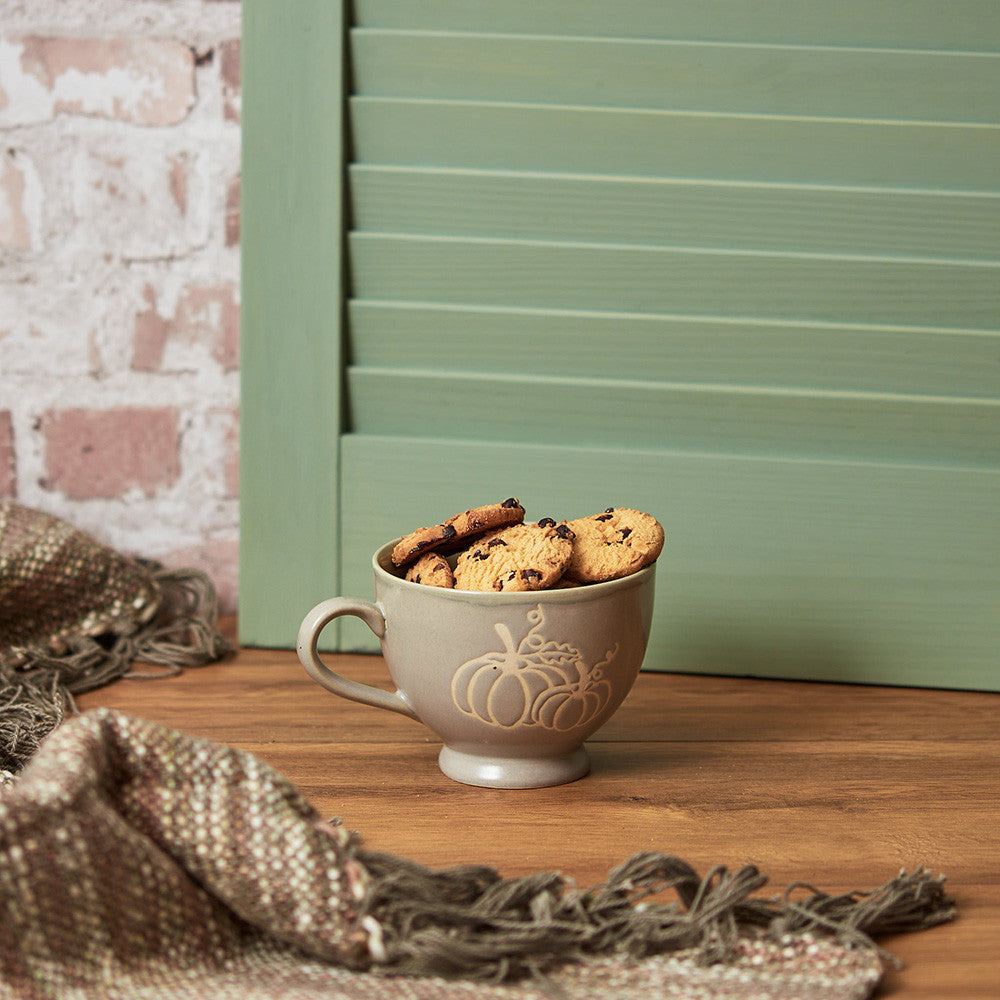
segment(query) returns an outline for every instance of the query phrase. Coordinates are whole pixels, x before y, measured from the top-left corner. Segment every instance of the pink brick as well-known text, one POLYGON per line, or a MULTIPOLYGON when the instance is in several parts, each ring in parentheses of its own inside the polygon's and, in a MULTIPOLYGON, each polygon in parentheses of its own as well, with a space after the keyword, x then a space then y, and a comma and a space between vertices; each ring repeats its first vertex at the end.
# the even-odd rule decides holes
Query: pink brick
POLYGON ((241 118, 241 39, 233 39, 222 42, 219 46, 220 74, 222 82, 224 101, 224 117, 228 120, 239 122, 241 118))
POLYGON ((188 191, 187 164, 185 159, 181 157, 174 157, 169 160, 169 187, 171 195, 181 215, 185 214, 187 209, 188 191))
POLYGON ((225 215, 225 246, 231 246, 238 245, 240 240, 241 177, 237 175, 230 182, 227 188, 225 215))
POLYGON ((170 334, 171 323, 157 311, 155 291, 148 284, 142 294, 149 307, 136 315, 133 333, 133 350, 132 367, 137 370, 152 371, 158 370, 162 363, 165 344, 170 334))
POLYGON ((16 496, 16 472, 15 453, 12 418, 9 411, 0 411, 0 496, 11 497, 16 496))
POLYGON ((195 102, 194 55, 189 47, 176 40, 152 38, 105 38, 27 37, 22 39, 21 70, 41 83, 49 95, 49 115, 61 112, 107 117, 145 125, 174 125, 183 119, 195 102))
POLYGON ((61 491, 72 499, 121 497, 136 487, 148 496, 176 482, 180 472, 178 414, 177 408, 120 407, 107 409, 78 409, 50 410, 43 415, 40 426, 45 445, 46 489, 61 491))
POLYGON ((192 286, 185 291, 178 303, 173 317, 165 317, 159 312, 155 291, 148 285, 143 293, 149 308, 136 315, 134 329, 132 367, 137 370, 152 371, 162 370, 166 345, 171 340, 192 344, 203 343, 210 345, 212 355, 226 371, 236 370, 239 363, 239 339, 240 311, 235 284, 226 284, 217 286, 192 286))
POLYGON ((220 56, 220 72, 225 88, 230 92, 239 93, 241 86, 241 39, 224 40, 219 46, 220 56))
POLYGON ((239 497, 239 410, 237 408, 229 411, 224 443, 224 497, 231 500, 239 497))

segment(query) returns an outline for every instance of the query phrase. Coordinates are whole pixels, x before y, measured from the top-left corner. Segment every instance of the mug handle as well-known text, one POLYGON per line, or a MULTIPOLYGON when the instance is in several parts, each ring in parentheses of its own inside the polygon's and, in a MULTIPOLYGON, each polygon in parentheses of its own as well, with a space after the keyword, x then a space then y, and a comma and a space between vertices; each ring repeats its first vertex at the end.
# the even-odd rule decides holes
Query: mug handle
POLYGON ((297 647, 298 656, 307 673, 322 686, 341 697, 364 704, 396 712, 420 722, 417 715, 399 691, 393 693, 347 679, 326 666, 319 657, 317 647, 320 634, 328 623, 342 615, 353 615, 361 619, 380 640, 385 635, 385 617, 380 607, 368 601, 354 598, 334 598, 319 603, 305 617, 299 629, 297 647))

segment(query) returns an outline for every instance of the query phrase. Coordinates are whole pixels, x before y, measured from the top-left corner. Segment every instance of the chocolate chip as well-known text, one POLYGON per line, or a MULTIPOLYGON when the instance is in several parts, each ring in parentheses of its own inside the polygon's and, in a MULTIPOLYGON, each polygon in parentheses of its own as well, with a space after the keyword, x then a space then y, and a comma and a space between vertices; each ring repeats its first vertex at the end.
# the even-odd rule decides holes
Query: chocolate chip
POLYGON ((418 584, 422 582, 421 575, 417 574, 414 579, 414 582, 418 583, 418 584))
POLYGON ((542 576, 542 573, 532 568, 529 568, 522 570, 521 575, 526 582, 536 578, 541 580, 542 576))
POLYGON ((605 508, 605 513, 613 513, 615 510, 615 508, 607 508, 606 510, 605 508))
POLYGON ((507 580, 510 581, 514 580, 516 575, 516 572, 512 571, 507 575, 507 580))
POLYGON ((556 529, 556 533, 561 539, 566 539, 574 537, 572 532, 566 524, 560 524, 556 529))
POLYGON ((475 549, 472 553, 470 558, 482 561, 486 560, 489 556, 488 552, 484 552, 479 549, 475 549))
POLYGON ((506 546, 507 544, 503 539, 499 538, 494 538, 488 542, 487 548, 491 548, 498 545, 506 546))
POLYGON ((549 517, 545 517, 538 521, 538 527, 552 527, 556 524, 555 520, 549 517))
POLYGON ((456 528, 451 524, 445 526, 443 535, 443 539, 447 540, 451 539, 455 537, 457 533, 456 528))
POLYGON ((436 571, 441 572, 447 569, 447 565, 444 561, 439 561, 434 568, 436 571))
POLYGON ((605 512, 607 513, 595 516, 595 520, 603 522, 609 520, 613 517, 610 512, 605 512))
POLYGON ((503 502, 501 505, 502 508, 510 509, 515 508, 521 506, 516 498, 511 497, 503 502))
POLYGON ((627 527, 619 530, 623 539, 627 538, 631 533, 632 529, 627 527))

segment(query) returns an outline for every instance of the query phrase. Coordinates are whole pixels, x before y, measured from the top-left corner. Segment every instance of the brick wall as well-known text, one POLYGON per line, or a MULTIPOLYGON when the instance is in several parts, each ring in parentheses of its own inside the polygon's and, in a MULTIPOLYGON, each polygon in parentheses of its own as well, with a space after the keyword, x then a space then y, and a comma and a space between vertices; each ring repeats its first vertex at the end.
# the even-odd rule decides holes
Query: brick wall
POLYGON ((200 565, 213 574, 225 609, 235 608, 238 528, 238 447, 240 4, 235 0, 0 0, 0 494, 57 514, 121 549, 177 565, 200 565))

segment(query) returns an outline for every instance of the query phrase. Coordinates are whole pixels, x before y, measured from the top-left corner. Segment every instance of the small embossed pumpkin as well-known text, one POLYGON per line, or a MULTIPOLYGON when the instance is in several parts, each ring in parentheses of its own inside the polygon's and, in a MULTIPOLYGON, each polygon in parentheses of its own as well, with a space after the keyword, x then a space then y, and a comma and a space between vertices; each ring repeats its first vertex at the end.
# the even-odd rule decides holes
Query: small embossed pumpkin
POLYGON ((532 719, 544 727, 565 733, 594 719, 610 700, 612 693, 610 683, 598 677, 586 679, 574 684, 553 687, 541 693, 535 700, 532 707, 532 719))

